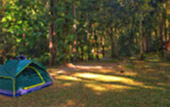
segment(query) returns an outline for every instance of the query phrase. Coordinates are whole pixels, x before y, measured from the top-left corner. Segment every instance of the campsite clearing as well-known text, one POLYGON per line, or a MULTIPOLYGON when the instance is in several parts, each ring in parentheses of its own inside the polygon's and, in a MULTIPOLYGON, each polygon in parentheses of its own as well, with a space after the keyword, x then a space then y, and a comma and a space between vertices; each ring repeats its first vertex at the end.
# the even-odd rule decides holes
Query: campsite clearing
POLYGON ((84 62, 76 64, 68 64, 64 66, 49 68, 48 70, 53 77, 54 77, 55 81, 54 85, 49 87, 17 98, 13 98, 7 97, 0 95, 0 107, 20 107, 25 106, 32 107, 35 105, 38 107, 44 107, 48 106, 51 107, 161 107, 170 107, 170 63, 160 62, 154 62, 134 61, 130 63, 127 61, 114 63, 108 62, 97 62, 93 61, 95 62, 90 62, 86 63, 84 62), (125 72, 119 72, 123 70, 125 72))

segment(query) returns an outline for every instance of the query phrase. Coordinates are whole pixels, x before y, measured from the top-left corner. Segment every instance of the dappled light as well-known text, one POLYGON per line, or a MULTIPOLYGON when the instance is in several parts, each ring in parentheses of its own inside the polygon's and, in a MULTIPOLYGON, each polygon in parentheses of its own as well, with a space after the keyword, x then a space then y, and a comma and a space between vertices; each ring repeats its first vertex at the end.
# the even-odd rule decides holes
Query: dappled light
POLYGON ((99 62, 95 64, 88 64, 88 65, 83 63, 79 64, 74 64, 70 63, 65 65, 67 66, 63 69, 66 70, 67 73, 70 73, 70 71, 76 72, 79 71, 85 71, 98 73, 107 74, 115 74, 127 76, 136 76, 137 74, 136 72, 132 72, 132 70, 125 66, 128 64, 120 65, 119 65, 115 63, 108 63, 102 64, 99 62), (121 71, 125 71, 122 75, 121 71), (70 69, 67 69, 68 68, 70 69))
POLYGON ((129 89, 134 89, 134 87, 127 86, 121 85, 107 84, 85 84, 86 87, 90 88, 95 91, 102 91, 100 92, 109 91, 121 91, 129 89))
POLYGON ((82 69, 86 70, 93 69, 102 69, 104 67, 100 66, 90 66, 80 65, 76 65, 69 63, 71 64, 67 64, 68 67, 76 69, 82 69))
POLYGON ((62 76, 55 76, 55 79, 64 80, 76 81, 80 81, 82 80, 76 77, 69 76, 65 75, 60 75, 62 76))
POLYGON ((105 75, 90 73, 77 73, 73 74, 73 76, 82 78, 86 79, 97 80, 95 81, 109 82, 118 82, 130 85, 141 86, 143 85, 143 83, 135 81, 132 79, 127 78, 123 77, 115 76, 105 75))
MULTIPOLYGON (((143 68, 139 70, 143 71, 141 72, 137 72, 131 71, 134 69, 127 68, 128 66, 126 67, 127 63, 123 63, 123 65, 117 65, 117 67, 114 63, 112 67, 110 63, 102 65, 99 62, 99 65, 94 64, 90 65, 78 64, 74 64, 70 63, 65 66, 62 66, 62 67, 55 70, 56 69, 50 69, 50 72, 54 79, 62 81, 62 80, 66 81, 70 81, 72 83, 64 83, 63 86, 69 87, 73 85, 72 81, 73 82, 79 82, 84 83, 84 86, 90 88, 95 91, 116 91, 121 90, 134 89, 138 87, 146 89, 153 89, 164 90, 163 88, 155 86, 149 85, 147 85, 140 81, 136 81, 135 79, 127 77, 129 76, 136 77, 138 74, 139 73, 141 74, 143 72, 144 73, 143 74, 156 71, 153 68, 152 69, 150 64, 145 64, 141 61, 137 61, 136 63, 137 63, 139 67, 143 68), (119 71, 122 70, 122 69, 126 72, 122 73, 119 71)), ((154 77, 150 77, 155 80, 158 78, 154 77)))
POLYGON ((48 69, 48 72, 52 73, 51 74, 51 75, 62 74, 64 74, 68 72, 66 71, 61 69, 59 70, 52 68, 54 69, 48 69))

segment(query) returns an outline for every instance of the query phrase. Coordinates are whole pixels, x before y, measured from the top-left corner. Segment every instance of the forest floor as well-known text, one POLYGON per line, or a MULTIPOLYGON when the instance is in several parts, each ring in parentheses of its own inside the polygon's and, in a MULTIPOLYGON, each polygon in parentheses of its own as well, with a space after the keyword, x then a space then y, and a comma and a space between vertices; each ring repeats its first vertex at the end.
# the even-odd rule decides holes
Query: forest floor
POLYGON ((157 61, 156 60, 150 61, 127 60, 123 61, 113 61, 102 61, 82 62, 75 64, 67 64, 62 66, 50 68, 49 67, 48 71, 54 78, 54 84, 51 86, 35 92, 15 98, 7 97, 0 95, 0 107, 36 107, 82 107, 170 107, 170 63, 157 61))

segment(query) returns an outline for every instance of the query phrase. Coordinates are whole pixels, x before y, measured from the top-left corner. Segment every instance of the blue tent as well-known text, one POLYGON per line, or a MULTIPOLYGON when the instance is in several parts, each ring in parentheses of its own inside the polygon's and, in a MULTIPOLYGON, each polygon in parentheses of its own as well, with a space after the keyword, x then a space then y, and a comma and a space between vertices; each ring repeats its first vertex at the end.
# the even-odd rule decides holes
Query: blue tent
POLYGON ((0 94, 8 96, 15 97, 32 92, 40 89, 51 85, 53 83, 52 78, 48 73, 47 71, 46 73, 46 69, 45 67, 34 60, 10 60, 5 64, 0 67, 0 94))

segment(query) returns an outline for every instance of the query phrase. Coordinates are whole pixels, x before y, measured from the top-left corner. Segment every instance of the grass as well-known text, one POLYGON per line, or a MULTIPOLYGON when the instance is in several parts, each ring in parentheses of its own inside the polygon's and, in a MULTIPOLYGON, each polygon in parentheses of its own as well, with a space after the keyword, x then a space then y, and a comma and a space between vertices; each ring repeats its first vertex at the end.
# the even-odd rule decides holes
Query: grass
POLYGON ((133 60, 133 63, 126 61, 102 62, 98 61, 92 62, 83 62, 76 64, 69 64, 55 68, 49 68, 48 71, 54 77, 55 81, 54 85, 43 89, 20 97, 14 98, 7 97, 0 95, 0 107, 23 107, 23 105, 27 107, 35 107, 33 106, 42 107, 102 107, 170 107, 170 63, 164 62, 141 61, 133 60))

